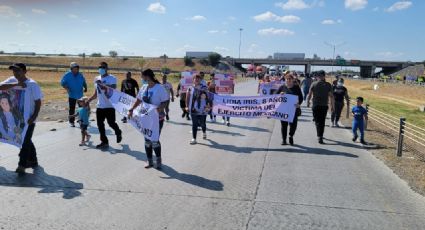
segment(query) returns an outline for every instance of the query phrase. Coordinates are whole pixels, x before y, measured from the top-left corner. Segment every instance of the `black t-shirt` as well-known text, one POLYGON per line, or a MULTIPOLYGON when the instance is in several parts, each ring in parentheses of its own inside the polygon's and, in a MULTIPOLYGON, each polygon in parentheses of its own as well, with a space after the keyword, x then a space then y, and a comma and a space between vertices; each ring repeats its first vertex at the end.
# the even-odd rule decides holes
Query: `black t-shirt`
POLYGON ((310 91, 314 92, 313 93, 313 107, 320 106, 328 106, 329 93, 331 93, 333 89, 331 84, 325 81, 322 81, 321 80, 314 82, 311 86, 310 91))
POLYGON ((336 102, 340 102, 341 104, 344 100, 345 96, 347 93, 347 89, 343 86, 337 86, 333 88, 333 93, 335 101, 336 102))
POLYGON ((121 92, 123 92, 134 97, 136 97, 136 89, 139 90, 139 86, 136 80, 132 79, 126 79, 122 81, 121 90, 121 92))

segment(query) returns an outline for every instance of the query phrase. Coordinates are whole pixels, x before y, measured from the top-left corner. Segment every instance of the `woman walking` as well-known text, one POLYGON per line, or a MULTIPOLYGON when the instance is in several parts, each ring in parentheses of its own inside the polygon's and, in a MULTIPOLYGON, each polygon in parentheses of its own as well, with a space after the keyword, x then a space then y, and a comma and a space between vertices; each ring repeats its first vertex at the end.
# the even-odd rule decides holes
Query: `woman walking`
POLYGON ((206 118, 210 110, 211 106, 210 99, 209 101, 207 88, 201 84, 201 80, 202 80, 200 75, 195 75, 194 79, 194 83, 193 87, 189 88, 187 92, 186 99, 186 106, 187 104, 186 110, 191 113, 192 121, 192 139, 190 142, 192 145, 197 143, 196 139, 197 137, 198 125, 202 128, 203 135, 203 139, 207 139, 206 130, 206 118))
MULTIPOLYGON (((154 73, 150 68, 142 72, 142 77, 147 81, 147 85, 140 90, 137 96, 137 100, 136 101, 129 111, 129 118, 131 118, 133 114, 133 110, 138 107, 141 103, 145 103, 157 106, 157 110, 159 114, 159 132, 161 133, 162 128, 164 123, 165 114, 164 109, 168 100, 169 100, 169 96, 165 89, 161 84, 155 77, 154 73)), ((153 152, 155 152, 156 158, 156 168, 160 170, 162 165, 161 150, 161 145, 160 141, 152 141, 145 138, 145 149, 147 157, 147 163, 145 167, 146 169, 154 167, 153 160, 153 152)))
POLYGON ((285 85, 281 86, 277 92, 277 94, 289 94, 298 96, 298 104, 294 105, 296 106, 296 111, 294 119, 292 123, 284 122, 286 121, 281 121, 282 144, 283 145, 287 145, 287 143, 288 126, 290 127, 289 134, 289 143, 290 145, 294 145, 294 136, 297 128, 298 118, 301 114, 300 104, 301 105, 303 101, 303 95, 299 86, 295 82, 294 76, 290 74, 286 74, 288 75, 285 75, 285 85))

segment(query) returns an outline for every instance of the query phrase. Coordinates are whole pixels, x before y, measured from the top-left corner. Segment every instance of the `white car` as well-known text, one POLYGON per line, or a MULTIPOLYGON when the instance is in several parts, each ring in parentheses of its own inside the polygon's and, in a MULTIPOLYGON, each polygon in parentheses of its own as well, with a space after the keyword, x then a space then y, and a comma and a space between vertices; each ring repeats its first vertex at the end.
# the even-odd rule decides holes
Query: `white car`
POLYGON ((354 78, 352 79, 359 79, 361 77, 357 75, 356 75, 352 77, 354 78))

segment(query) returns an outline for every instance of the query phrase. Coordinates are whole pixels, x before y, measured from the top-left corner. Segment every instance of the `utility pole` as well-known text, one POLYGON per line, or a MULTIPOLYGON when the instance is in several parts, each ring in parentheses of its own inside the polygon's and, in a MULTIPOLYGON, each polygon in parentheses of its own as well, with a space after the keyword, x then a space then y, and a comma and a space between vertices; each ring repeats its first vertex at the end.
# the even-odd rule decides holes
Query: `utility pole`
POLYGON ((241 56, 241 40, 243 28, 239 28, 240 35, 239 46, 239 60, 241 56))
POLYGON ((323 42, 326 43, 324 44, 331 47, 332 48, 333 48, 332 64, 332 65, 331 69, 332 68, 331 72, 333 72, 333 68, 335 64, 335 57, 336 47, 339 47, 345 44, 345 42, 344 42, 337 44, 327 42, 323 42))

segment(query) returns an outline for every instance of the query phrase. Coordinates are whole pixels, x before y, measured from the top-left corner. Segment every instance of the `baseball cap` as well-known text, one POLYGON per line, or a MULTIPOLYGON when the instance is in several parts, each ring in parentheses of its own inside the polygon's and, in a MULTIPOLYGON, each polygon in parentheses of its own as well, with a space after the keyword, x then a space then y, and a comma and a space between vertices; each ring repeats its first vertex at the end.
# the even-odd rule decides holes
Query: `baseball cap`
POLYGON ((78 63, 75 62, 71 62, 70 65, 71 70, 72 68, 79 67, 78 63))
POLYGON ((104 67, 108 68, 108 64, 105 62, 101 62, 99 67, 97 68, 106 68, 104 67))
POLYGON ((14 64, 10 66, 9 65, 9 70, 12 70, 18 68, 23 70, 26 71, 26 65, 22 63, 16 63, 14 64))

